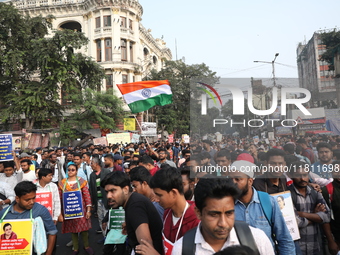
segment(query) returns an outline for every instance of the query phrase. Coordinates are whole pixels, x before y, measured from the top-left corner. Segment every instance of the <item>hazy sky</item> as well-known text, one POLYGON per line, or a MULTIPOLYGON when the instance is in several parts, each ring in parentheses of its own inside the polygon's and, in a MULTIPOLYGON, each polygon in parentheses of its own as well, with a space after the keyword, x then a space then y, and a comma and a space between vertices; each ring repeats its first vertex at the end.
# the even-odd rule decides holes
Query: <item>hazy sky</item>
POLYGON ((237 1, 223 0, 174 0, 170 1, 158 0, 139 0, 143 7, 144 11, 142 22, 144 27, 152 29, 152 35, 156 38, 163 37, 176 60, 175 40, 177 40, 177 53, 178 59, 184 57, 187 64, 205 63, 221 77, 272 77, 272 69, 271 64, 254 63, 255 60, 272 62, 276 53, 279 53, 276 62, 295 67, 295 68, 275 64, 276 77, 297 77, 296 58, 296 48, 299 42, 308 41, 312 36, 314 32, 320 29, 330 29, 340 26, 339 10, 340 6, 340 1, 336 0, 317 1, 313 0, 287 0, 283 1, 275 0, 241 0, 237 1))

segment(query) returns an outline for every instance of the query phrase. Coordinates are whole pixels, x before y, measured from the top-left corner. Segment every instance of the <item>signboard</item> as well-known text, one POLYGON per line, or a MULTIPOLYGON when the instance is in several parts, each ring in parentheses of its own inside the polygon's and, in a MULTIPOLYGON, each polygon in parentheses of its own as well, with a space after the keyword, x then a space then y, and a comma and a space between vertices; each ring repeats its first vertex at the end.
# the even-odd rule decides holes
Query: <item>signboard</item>
POLYGON ((111 133, 106 135, 107 143, 113 145, 113 144, 130 143, 131 139, 130 137, 130 133, 111 133))
POLYGON ((190 139, 189 135, 185 134, 183 134, 182 137, 182 141, 185 143, 190 143, 190 139))
POLYGON ((304 125, 299 125, 299 130, 325 130, 325 124, 306 124, 304 125))
POLYGON ((173 143, 174 141, 174 135, 173 134, 168 136, 168 141, 169 143, 173 143))
POLYGON ((136 134, 132 134, 131 141, 131 143, 139 143, 140 135, 136 134))
POLYGON ((12 137, 12 149, 17 151, 21 150, 22 145, 21 147, 22 137, 20 136, 16 136, 12 137))
POLYGON ((36 198, 35 202, 36 202, 46 207, 52 216, 53 216, 52 209, 52 192, 36 192, 36 198))
POLYGON ((307 110, 312 114, 310 115, 305 115, 299 110, 292 110, 292 119, 297 120, 298 124, 311 124, 324 123, 326 122, 325 113, 325 109, 322 107, 318 108, 311 108, 307 110))
POLYGON ((124 118, 124 130, 136 130, 136 123, 135 118, 124 118))
POLYGON ((268 132, 268 139, 271 140, 275 140, 274 133, 275 132, 268 132))
POLYGON ((141 135, 144 136, 157 136, 157 123, 155 122, 142 122, 141 125, 141 135))
POLYGON ((111 231, 111 229, 122 230, 122 225, 125 221, 125 213, 124 208, 123 210, 121 206, 119 209, 110 209, 109 212, 109 223, 108 227, 111 231))
MULTIPOLYGON (((0 161, 4 161, 13 160, 12 152, 13 148, 12 139, 12 134, 0 134, 0 161)), ((20 144, 21 146, 21 142, 20 140, 20 144)))
POLYGON ((33 225, 30 219, 18 220, 8 220, 4 219, 0 226, 1 233, 0 248, 0 255, 7 255, 11 254, 16 255, 31 255, 33 250, 32 243, 33 245, 33 225))
POLYGON ((281 211, 285 221, 288 229, 291 235, 293 240, 297 240, 300 239, 300 235, 299 230, 295 216, 294 207, 292 200, 290 191, 286 191, 286 192, 271 194, 271 196, 273 196, 277 202, 281 211))
POLYGON ((276 134, 277 135, 292 135, 293 133, 292 128, 290 127, 277 127, 275 128, 276 134))
POLYGON ((82 201, 81 191, 77 190, 79 191, 63 192, 63 204, 64 216, 65 220, 71 219, 84 217, 84 215, 82 201))
POLYGON ((96 145, 102 145, 106 146, 108 145, 107 140, 107 138, 105 137, 101 137, 99 138, 94 138, 93 140, 93 144, 96 145))

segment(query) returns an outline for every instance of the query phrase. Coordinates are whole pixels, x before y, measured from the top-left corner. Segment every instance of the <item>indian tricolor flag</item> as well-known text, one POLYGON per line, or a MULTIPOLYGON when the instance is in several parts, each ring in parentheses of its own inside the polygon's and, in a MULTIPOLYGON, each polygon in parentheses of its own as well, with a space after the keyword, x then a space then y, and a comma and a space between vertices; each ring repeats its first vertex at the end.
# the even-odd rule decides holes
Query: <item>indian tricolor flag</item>
POLYGON ((163 106, 172 103, 172 93, 169 82, 168 80, 161 80, 159 81, 143 81, 131 83, 121 84, 117 85, 119 89, 122 94, 125 101, 128 105, 132 113, 138 113, 149 109, 154 106, 158 105, 163 106))

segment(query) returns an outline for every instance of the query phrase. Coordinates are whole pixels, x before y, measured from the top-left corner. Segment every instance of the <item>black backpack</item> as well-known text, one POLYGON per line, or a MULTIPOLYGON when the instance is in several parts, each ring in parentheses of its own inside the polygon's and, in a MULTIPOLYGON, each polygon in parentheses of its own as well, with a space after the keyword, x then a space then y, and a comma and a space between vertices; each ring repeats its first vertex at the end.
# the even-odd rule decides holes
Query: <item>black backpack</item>
MULTIPOLYGON (((234 226, 240 245, 244 246, 248 246, 250 248, 254 251, 256 255, 260 255, 253 236, 248 224, 246 222, 240 221, 235 221, 234 226)), ((182 255, 194 255, 196 250, 196 246, 194 242, 197 229, 197 227, 195 227, 187 232, 183 237, 182 250, 182 255)))

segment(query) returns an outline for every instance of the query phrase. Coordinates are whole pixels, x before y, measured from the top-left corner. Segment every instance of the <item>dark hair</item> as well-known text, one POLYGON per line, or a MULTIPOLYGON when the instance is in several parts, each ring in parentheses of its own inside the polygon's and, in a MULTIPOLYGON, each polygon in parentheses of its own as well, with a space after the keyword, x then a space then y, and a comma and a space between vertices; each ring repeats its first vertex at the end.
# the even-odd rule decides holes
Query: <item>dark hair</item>
POLYGON ((89 157, 91 157, 91 153, 89 152, 86 152, 82 153, 82 156, 87 155, 89 157))
POLYGON ((307 146, 307 143, 305 139, 303 138, 301 138, 297 140, 296 143, 299 144, 306 144, 307 146))
POLYGON ((266 158, 267 162, 270 158, 270 157, 275 156, 280 156, 285 157, 286 154, 285 154, 283 150, 274 148, 275 149, 271 149, 267 151, 266 156, 266 158))
POLYGON ((173 189, 177 189, 180 194, 184 194, 183 188, 182 177, 180 172, 177 168, 171 167, 167 165, 158 170, 152 178, 150 182, 150 187, 153 188, 159 188, 168 192, 169 192, 173 189))
POLYGON ((122 188, 128 186, 130 191, 132 190, 130 185, 131 183, 128 175, 120 171, 113 171, 115 172, 108 173, 101 182, 101 187, 104 188, 105 188, 106 185, 111 185, 118 186, 122 188))
POLYGON ((303 149, 301 145, 296 145, 295 151, 298 155, 299 154, 301 153, 303 149))
POLYGON ((6 168, 10 167, 14 169, 14 161, 5 161, 4 163, 3 161, 4 168, 6 168))
POLYGON ((32 154, 32 156, 33 156, 36 161, 38 157, 36 154, 32 154))
POLYGON ((211 156, 209 152, 205 151, 204 151, 202 152, 201 153, 201 157, 202 161, 204 159, 211 159, 211 156))
POLYGON ((39 180, 43 178, 41 177, 45 177, 49 174, 52 174, 53 173, 51 169, 47 168, 39 168, 38 174, 38 178, 39 180))
POLYGON ((182 168, 181 171, 181 175, 186 175, 188 179, 190 182, 194 182, 195 180, 196 179, 191 177, 195 176, 195 173, 192 171, 191 171, 190 167, 186 166, 182 168))
POLYGON ((182 150, 182 154, 183 156, 188 153, 192 154, 191 153, 191 151, 187 149, 183 149, 185 150, 182 150))
POLYGON ((5 231, 5 229, 7 226, 11 226, 11 227, 13 226, 9 223, 5 223, 3 226, 3 230, 5 231))
POLYGON ((234 246, 230 246, 220 251, 213 254, 214 255, 255 255, 255 252, 250 247, 241 245, 232 245, 234 246))
POLYGON ((287 166, 292 165, 290 164, 297 161, 301 161, 300 158, 296 157, 298 156, 292 155, 285 155, 285 161, 287 166))
POLYGON ((107 158, 113 161, 114 161, 113 155, 110 153, 107 154, 103 157, 106 158, 107 158))
POLYGON ((154 160, 149 156, 147 155, 145 155, 141 157, 140 162, 140 163, 145 164, 152 164, 152 165, 154 164, 154 160))
POLYGON ((138 166, 140 162, 138 161, 130 161, 129 163, 131 164, 128 166, 134 165, 138 166))
POLYGON ((20 162, 21 163, 25 163, 25 162, 29 164, 27 165, 31 165, 32 163, 33 162, 29 159, 25 159, 20 162))
POLYGON ((230 150, 223 149, 221 150, 217 153, 217 157, 226 157, 226 159, 231 160, 231 155, 229 151, 230 150))
POLYGON ((74 153, 73 157, 77 157, 81 158, 81 154, 77 153, 74 153))
POLYGON ((239 197, 239 191, 232 179, 220 178, 201 178, 197 184, 194 191, 195 201, 196 206, 201 212, 206 205, 205 203, 207 198, 221 199, 227 196, 231 196, 234 201, 239 197))
POLYGON ((290 154, 294 154, 295 150, 295 146, 292 144, 285 144, 283 147, 284 151, 288 152, 290 154))
POLYGON ((280 195, 276 197, 278 198, 276 199, 281 198, 282 202, 283 200, 284 206, 285 204, 284 197, 280 195))
POLYGON ((129 172, 131 182, 133 181, 137 181, 141 183, 141 184, 145 181, 149 186, 152 176, 148 170, 144 167, 142 166, 138 166, 134 168, 129 172))
POLYGON ((319 151, 319 149, 323 148, 327 148, 332 151, 332 145, 328 143, 322 142, 320 143, 318 143, 316 147, 317 151, 319 151))
POLYGON ((36 192, 37 188, 37 186, 30 181, 22 181, 17 184, 14 189, 16 196, 20 197, 32 192, 36 192))
POLYGON ((297 169, 301 168, 305 168, 306 165, 308 165, 304 162, 300 161, 294 161, 296 162, 292 162, 289 167, 288 169, 290 174, 294 174, 295 173, 297 169))

